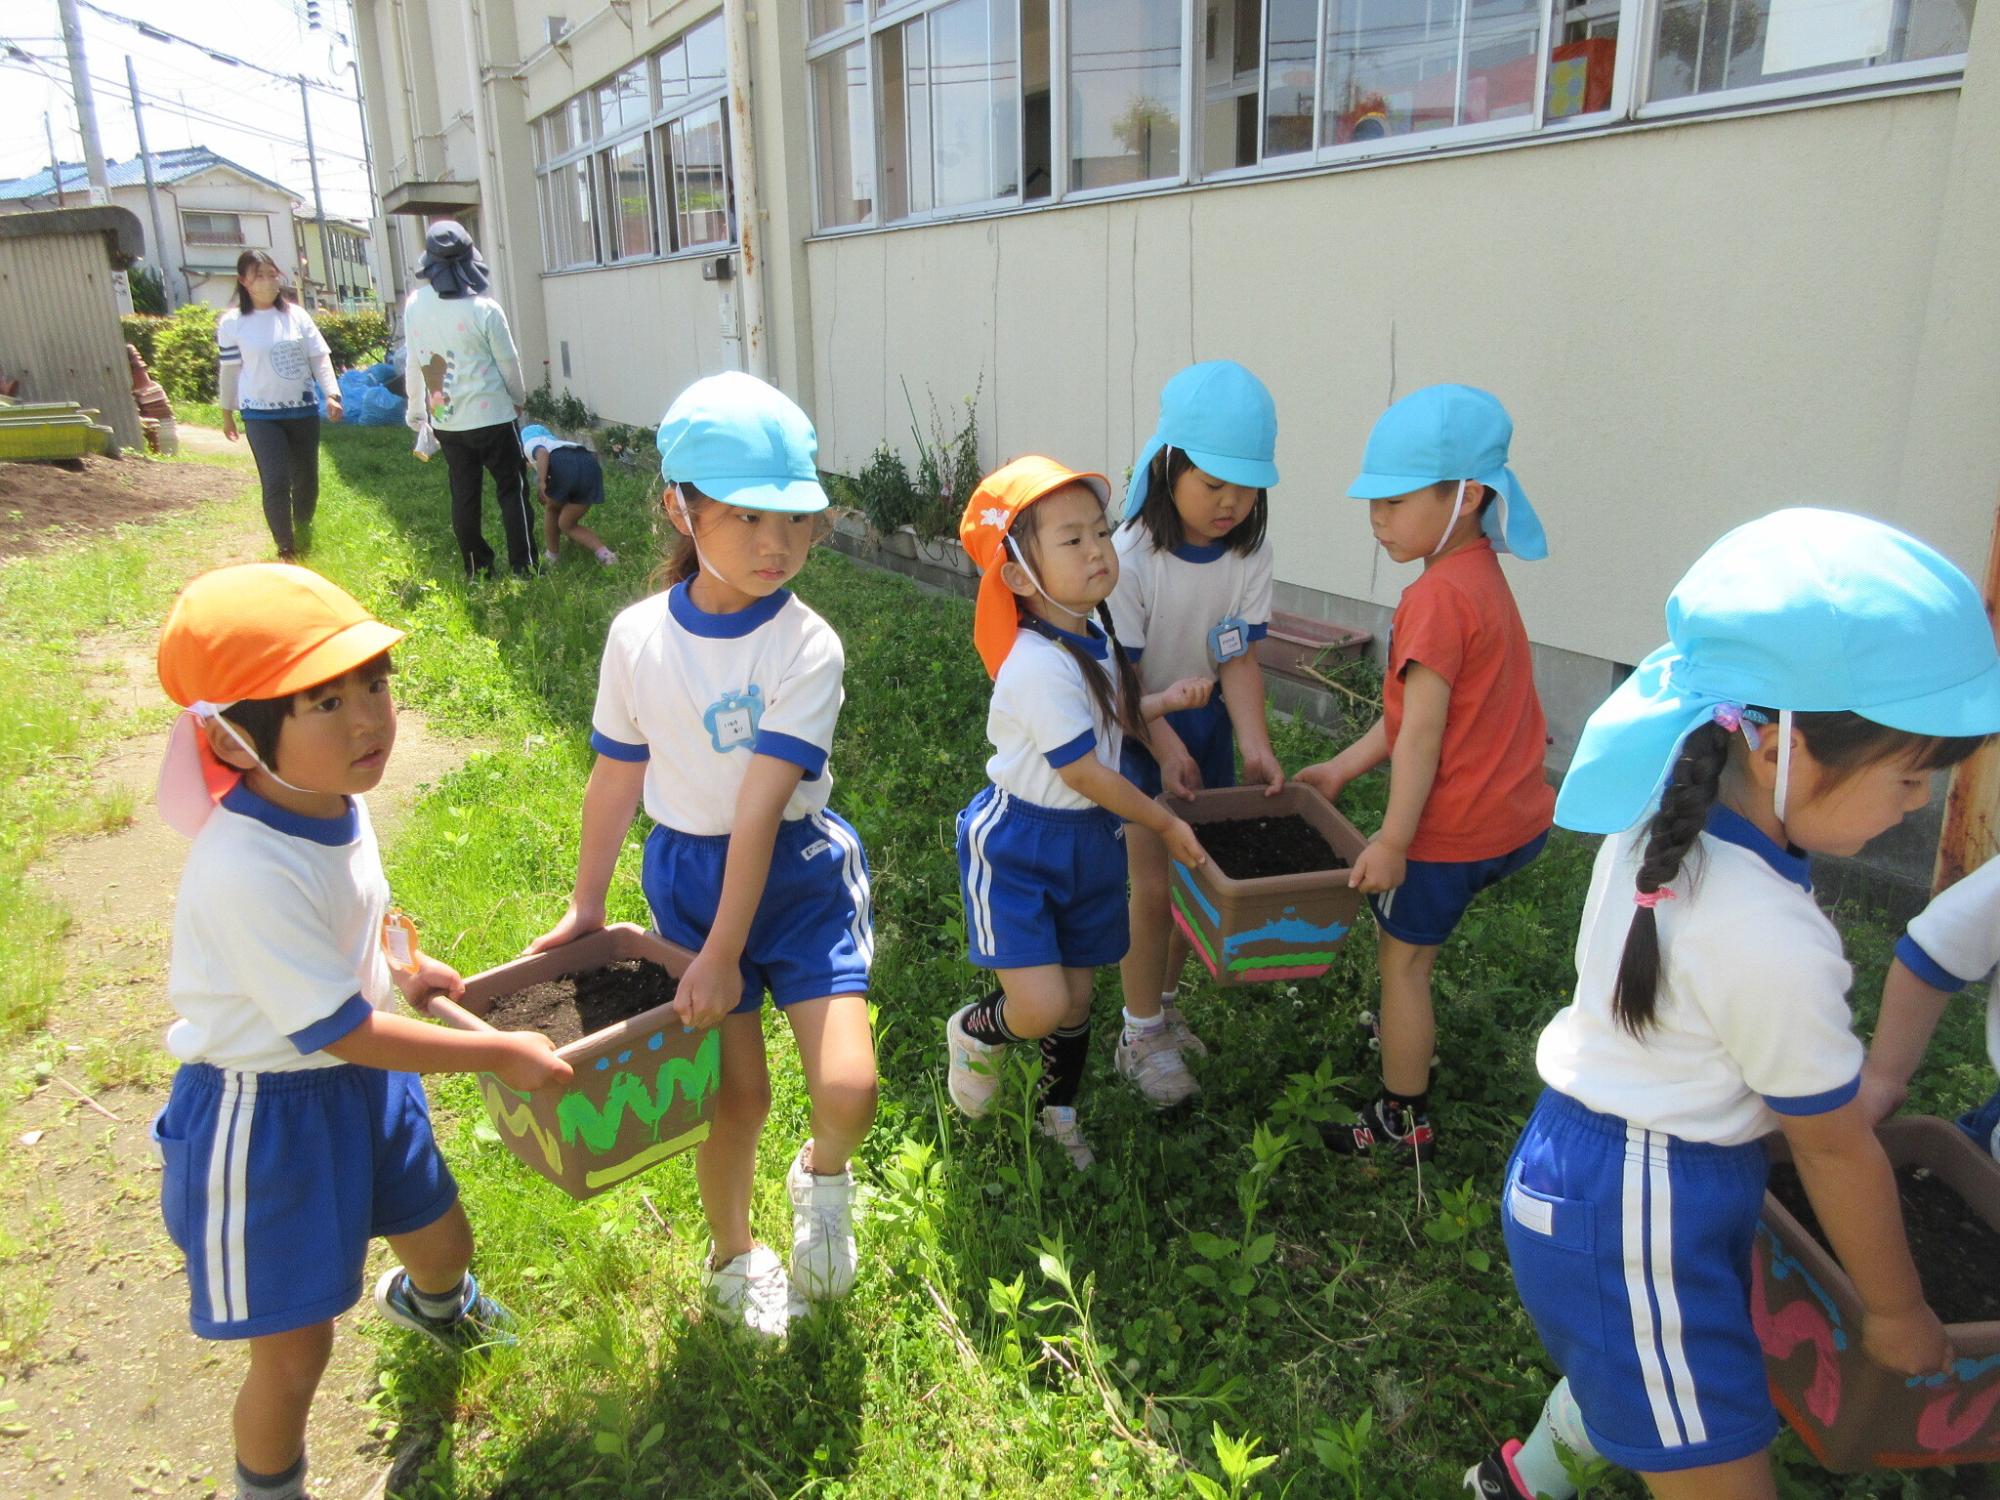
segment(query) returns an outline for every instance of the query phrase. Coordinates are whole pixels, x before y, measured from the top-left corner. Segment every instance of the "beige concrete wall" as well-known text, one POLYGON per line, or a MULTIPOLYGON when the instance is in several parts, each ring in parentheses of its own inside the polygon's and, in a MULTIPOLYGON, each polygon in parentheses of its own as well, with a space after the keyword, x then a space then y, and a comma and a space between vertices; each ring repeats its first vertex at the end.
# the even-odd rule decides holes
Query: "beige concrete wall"
MULTIPOLYGON (((701 280, 700 262, 682 260, 542 277, 542 299, 549 336, 549 357, 554 389, 569 388, 604 419, 639 424, 656 423, 674 394, 695 377, 730 367, 723 348, 715 285, 701 280), (566 381, 560 369, 560 343, 569 343, 571 373, 566 381)), ((531 364, 524 344, 524 369, 531 386, 541 379, 540 364, 531 364)))
POLYGON ((1508 568, 1535 640, 1592 657, 1633 661, 1659 640, 1664 596, 1681 570, 1727 526, 1784 503, 1862 508, 1925 533, 1969 568, 1982 567, 1994 496, 1992 445, 2000 384, 1989 346, 1957 407, 1984 411, 1983 432, 1935 431, 1919 485, 1904 483, 1905 431, 1922 348, 1960 96, 1941 91, 1244 185, 815 241, 807 247, 814 410, 828 467, 856 467, 883 436, 910 452, 903 387, 955 401, 982 377, 982 455, 990 462, 1033 448, 1119 476, 1152 426, 1160 383, 1192 358, 1241 358, 1273 386, 1282 425, 1273 530, 1281 580, 1388 605, 1414 574, 1381 561, 1358 503, 1342 498, 1371 422, 1390 398, 1436 380, 1464 380, 1499 392, 1517 418, 1516 467, 1552 535, 1551 561, 1508 568))

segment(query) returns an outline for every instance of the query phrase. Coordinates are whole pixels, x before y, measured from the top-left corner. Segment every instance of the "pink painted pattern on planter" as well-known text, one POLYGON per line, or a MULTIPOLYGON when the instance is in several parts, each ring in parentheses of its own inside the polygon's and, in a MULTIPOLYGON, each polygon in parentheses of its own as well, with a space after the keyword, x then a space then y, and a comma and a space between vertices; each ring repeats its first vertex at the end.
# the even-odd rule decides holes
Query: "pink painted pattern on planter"
MULTIPOLYGON (((2000 1462, 2000 1321, 1946 1325, 1956 1356, 1949 1373, 1909 1378, 1873 1363, 1861 1349, 1862 1308, 1851 1282, 1827 1249, 1811 1238, 1775 1198, 1768 1196, 1753 1248, 1752 1316, 1764 1353, 1773 1402, 1819 1462, 1835 1472, 2000 1462)), ((1906 1116, 1886 1123, 1879 1132, 1893 1166, 1921 1165, 1945 1182, 1981 1217, 2000 1230, 2000 1166, 1946 1120, 1906 1116)), ((1790 1159, 1781 1136, 1766 1142, 1773 1160, 1790 1159)))

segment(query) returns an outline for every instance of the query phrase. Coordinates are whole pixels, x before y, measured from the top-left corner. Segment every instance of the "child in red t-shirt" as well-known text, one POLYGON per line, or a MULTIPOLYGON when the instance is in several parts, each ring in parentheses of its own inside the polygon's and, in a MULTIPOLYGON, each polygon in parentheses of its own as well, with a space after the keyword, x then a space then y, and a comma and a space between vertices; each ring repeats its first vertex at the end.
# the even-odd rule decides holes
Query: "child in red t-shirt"
POLYGON ((1528 637, 1495 554, 1500 549, 1532 561, 1548 554, 1543 530, 1506 461, 1513 424, 1496 398, 1472 387, 1442 384, 1415 392, 1385 411, 1370 434, 1361 474, 1348 493, 1368 501, 1374 537, 1395 562, 1422 561, 1423 574, 1404 591, 1392 621, 1382 719, 1334 759, 1301 770, 1295 777, 1333 799, 1349 781, 1389 760, 1391 794, 1382 827, 1355 863, 1349 884, 1367 893, 1377 922, 1383 1088, 1354 1125, 1329 1133, 1328 1145, 1344 1153, 1430 1160, 1436 1150, 1427 1095, 1436 1032, 1429 981, 1438 951, 1476 894, 1535 859, 1552 825, 1554 795, 1542 768, 1548 733, 1534 685, 1528 637))

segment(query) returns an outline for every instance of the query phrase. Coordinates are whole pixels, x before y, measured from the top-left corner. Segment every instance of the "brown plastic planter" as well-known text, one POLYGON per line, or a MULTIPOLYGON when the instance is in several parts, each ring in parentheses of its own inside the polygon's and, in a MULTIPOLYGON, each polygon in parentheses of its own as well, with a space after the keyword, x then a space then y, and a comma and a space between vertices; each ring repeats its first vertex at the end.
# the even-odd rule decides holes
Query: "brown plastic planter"
MULTIPOLYGON (((1861 1352, 1862 1307, 1850 1280, 1830 1253, 1809 1235, 1774 1197, 1767 1196, 1753 1251, 1752 1311, 1775 1404, 1818 1461, 1834 1473, 2000 1461, 2000 1321, 1946 1325, 1956 1357, 1950 1374, 1912 1378, 1884 1369, 1861 1352)), ((1893 1166, 1925 1166, 1958 1194, 1975 1213, 2000 1230, 2000 1166, 1949 1123, 1933 1117, 1903 1117, 1884 1124, 1879 1133, 1893 1166)), ((1781 1136, 1773 1135, 1766 1146, 1773 1161, 1790 1160, 1781 1136)))
POLYGON ((1273 613, 1265 638, 1258 643, 1257 656, 1262 669, 1306 686, 1325 687, 1324 673, 1331 667, 1360 657, 1373 638, 1367 631, 1279 611, 1273 613))
MULTIPOLYGON (((491 1074, 480 1074, 481 1093, 496 1130, 514 1155, 576 1199, 586 1199, 708 1138, 720 1070, 720 1031, 687 1034, 671 1007, 660 1006, 563 1046, 557 1052, 575 1071, 568 1085, 524 1094, 508 1088, 491 1074)), ((491 1030, 483 1018, 498 1000, 533 985, 628 959, 650 959, 679 979, 695 956, 634 925, 617 923, 550 951, 516 960, 468 978, 464 1000, 433 999, 431 1013, 462 1030, 491 1030)))
POLYGON ((1223 874, 1212 859, 1196 870, 1172 860, 1169 893, 1173 918, 1218 984, 1239 985, 1321 976, 1331 965, 1332 951, 1348 935, 1361 895, 1347 886, 1348 870, 1367 840, 1316 791, 1304 785, 1288 785, 1274 797, 1258 786, 1205 790, 1188 799, 1162 794, 1157 801, 1192 824, 1198 836, 1204 823, 1251 817, 1298 815, 1321 833, 1340 860, 1341 869, 1239 880, 1223 874))

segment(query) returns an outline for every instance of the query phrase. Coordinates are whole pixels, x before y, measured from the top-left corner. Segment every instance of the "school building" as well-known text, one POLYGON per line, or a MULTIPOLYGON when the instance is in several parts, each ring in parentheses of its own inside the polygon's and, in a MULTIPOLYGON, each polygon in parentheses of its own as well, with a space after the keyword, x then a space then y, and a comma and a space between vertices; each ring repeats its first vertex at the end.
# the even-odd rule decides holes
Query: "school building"
POLYGON ((1119 476, 1151 429, 1161 382, 1188 360, 1232 356, 1259 372, 1277 396, 1283 480, 1272 515, 1281 608, 1381 631, 1406 577, 1371 545, 1360 503, 1342 498, 1371 421, 1391 397, 1440 379, 1490 387, 1516 416, 1515 466, 1549 529, 1551 559, 1507 566, 1536 648, 1561 767, 1584 715, 1661 636, 1665 592, 1701 549, 1729 525, 1785 503, 1849 506, 1914 529, 1981 577, 2000 487, 2000 0, 756 0, 502 0, 357 0, 364 92, 400 286, 407 286, 428 215, 466 220, 492 266, 528 366, 614 420, 650 423, 688 379, 729 366, 769 375, 815 416, 825 467, 853 472, 884 438, 913 457, 906 385, 920 413, 978 391, 983 459, 1036 449, 1119 476))

